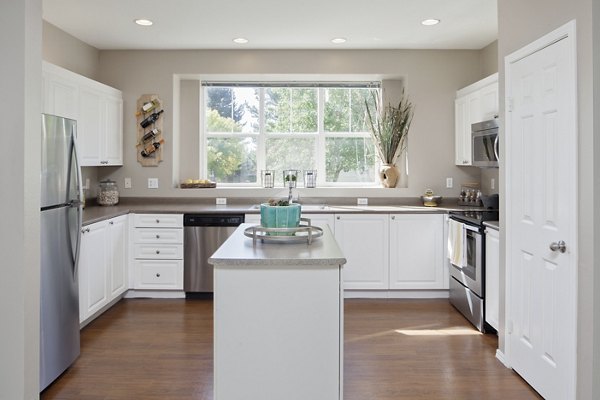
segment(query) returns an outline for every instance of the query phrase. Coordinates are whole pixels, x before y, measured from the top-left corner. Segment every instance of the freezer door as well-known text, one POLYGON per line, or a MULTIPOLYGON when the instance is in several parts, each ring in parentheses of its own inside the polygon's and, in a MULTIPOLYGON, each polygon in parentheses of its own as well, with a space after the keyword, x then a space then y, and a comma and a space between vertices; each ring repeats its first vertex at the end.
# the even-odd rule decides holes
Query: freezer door
POLYGON ((75 186, 79 184, 76 177, 71 178, 70 171, 73 161, 74 138, 76 134, 76 121, 46 114, 42 114, 42 143, 41 166, 41 207, 53 206, 67 203, 74 198, 69 193, 78 190, 75 186))
POLYGON ((78 218, 78 207, 61 207, 42 211, 41 216, 41 285, 40 298, 41 302, 40 315, 41 320, 40 351, 40 390, 44 389, 69 367, 78 356, 80 351, 78 283, 75 265, 75 253, 70 236, 78 218))

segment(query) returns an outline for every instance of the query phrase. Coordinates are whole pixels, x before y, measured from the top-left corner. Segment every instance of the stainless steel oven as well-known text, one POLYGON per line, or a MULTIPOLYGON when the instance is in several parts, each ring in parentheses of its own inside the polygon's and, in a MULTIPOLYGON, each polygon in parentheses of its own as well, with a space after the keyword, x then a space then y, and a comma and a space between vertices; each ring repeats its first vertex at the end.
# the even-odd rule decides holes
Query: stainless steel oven
POLYGON ((463 250, 462 265, 458 266, 450 263, 450 280, 449 284, 450 292, 449 296, 451 304, 460 312, 478 329, 482 332, 491 329, 485 323, 485 241, 485 229, 483 225, 483 221, 498 220, 498 212, 492 211, 478 212, 451 212, 449 218, 462 224, 463 236, 462 248, 463 250))

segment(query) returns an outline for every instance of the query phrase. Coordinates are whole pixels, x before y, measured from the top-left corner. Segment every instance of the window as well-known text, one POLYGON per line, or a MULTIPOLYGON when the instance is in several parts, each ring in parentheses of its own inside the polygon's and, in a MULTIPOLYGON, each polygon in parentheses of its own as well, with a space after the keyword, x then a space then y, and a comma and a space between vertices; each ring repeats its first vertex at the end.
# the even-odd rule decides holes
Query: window
POLYGON ((202 100, 203 108, 203 175, 220 183, 233 186, 261 186, 260 170, 275 170, 275 186, 283 186, 283 170, 317 170, 317 185, 322 186, 344 186, 370 185, 376 183, 376 156, 366 122, 365 101, 372 103, 372 91, 376 89, 378 95, 379 86, 370 84, 264 84, 227 84, 203 82, 202 100))

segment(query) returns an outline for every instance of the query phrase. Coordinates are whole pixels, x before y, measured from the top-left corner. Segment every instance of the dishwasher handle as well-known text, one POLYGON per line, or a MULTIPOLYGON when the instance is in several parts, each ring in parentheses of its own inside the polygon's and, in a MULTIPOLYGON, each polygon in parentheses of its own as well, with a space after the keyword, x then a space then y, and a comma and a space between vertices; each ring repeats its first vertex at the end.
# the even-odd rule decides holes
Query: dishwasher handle
POLYGON ((184 214, 184 218, 183 223, 184 227, 192 226, 200 226, 198 227, 207 226, 236 227, 245 222, 245 214, 184 214))

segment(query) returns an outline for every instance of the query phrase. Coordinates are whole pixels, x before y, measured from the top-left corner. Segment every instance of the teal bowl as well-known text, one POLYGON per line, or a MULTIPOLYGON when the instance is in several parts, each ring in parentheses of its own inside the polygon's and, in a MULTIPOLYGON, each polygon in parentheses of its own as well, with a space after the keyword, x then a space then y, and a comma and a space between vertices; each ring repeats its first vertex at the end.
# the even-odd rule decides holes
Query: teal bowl
MULTIPOLYGON (((296 203, 286 206, 270 206, 267 202, 260 205, 261 221, 261 226, 267 228, 292 228, 300 226, 301 205, 296 203)), ((276 236, 285 236, 294 235, 291 233, 280 233, 272 232, 271 235, 276 236)))

